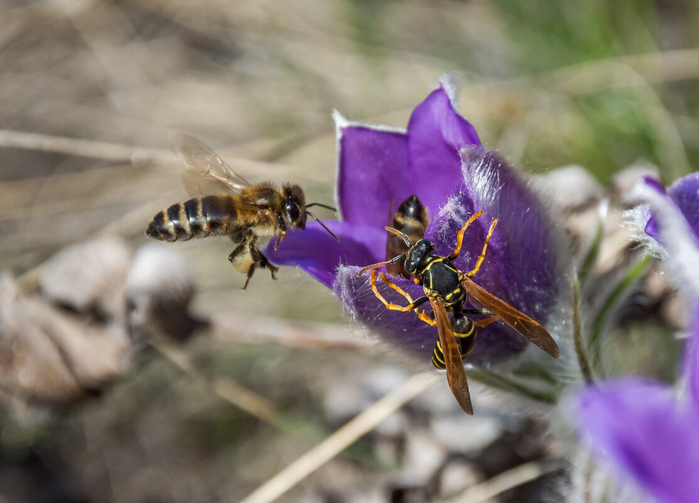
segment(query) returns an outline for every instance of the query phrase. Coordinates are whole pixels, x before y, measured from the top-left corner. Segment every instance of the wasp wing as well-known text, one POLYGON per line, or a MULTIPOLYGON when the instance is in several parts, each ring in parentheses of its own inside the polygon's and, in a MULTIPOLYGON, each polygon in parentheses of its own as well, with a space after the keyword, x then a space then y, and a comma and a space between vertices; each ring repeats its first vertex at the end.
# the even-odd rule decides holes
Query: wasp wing
POLYGON ((555 358, 559 358, 559 349, 556 342, 543 326, 535 320, 521 312, 473 282, 470 278, 466 277, 462 282, 462 286, 468 294, 484 307, 492 312, 513 329, 550 355, 555 358))
POLYGON ((184 134, 177 134, 174 138, 171 145, 173 151, 182 162, 186 168, 182 175, 185 186, 190 194, 194 196, 218 194, 223 193, 236 193, 251 185, 234 171, 212 150, 194 137, 184 134))
POLYGON ((448 382, 451 389, 457 401, 463 410, 469 415, 473 415, 473 410, 465 371, 459 345, 455 337, 445 308, 443 302, 439 297, 431 296, 430 300, 434 313, 439 335, 439 339, 444 358, 448 382))

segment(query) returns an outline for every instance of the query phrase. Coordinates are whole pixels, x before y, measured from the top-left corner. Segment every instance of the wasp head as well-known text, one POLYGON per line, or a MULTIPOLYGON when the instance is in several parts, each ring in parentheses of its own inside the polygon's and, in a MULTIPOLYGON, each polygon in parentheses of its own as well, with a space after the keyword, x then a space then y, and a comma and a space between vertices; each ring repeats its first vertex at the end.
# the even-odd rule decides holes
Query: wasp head
POLYGON ((404 267, 407 273, 414 274, 419 272, 424 261, 428 258, 435 247, 433 243, 425 239, 421 239, 407 251, 407 256, 405 260, 404 267))
POLYGON ((295 185, 285 185, 282 190, 284 219, 291 225, 301 229, 305 229, 306 220, 305 201, 305 196, 301 186, 295 185))

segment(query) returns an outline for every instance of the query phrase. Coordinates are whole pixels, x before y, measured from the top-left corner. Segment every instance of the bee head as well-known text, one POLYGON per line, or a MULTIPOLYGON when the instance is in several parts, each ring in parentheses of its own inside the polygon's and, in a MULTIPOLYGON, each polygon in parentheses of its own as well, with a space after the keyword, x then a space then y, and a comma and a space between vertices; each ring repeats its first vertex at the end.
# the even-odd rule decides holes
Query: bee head
POLYGON ((418 273, 424 260, 431 254, 435 247, 433 243, 424 239, 422 239, 411 247, 407 253, 404 265, 406 272, 413 274, 418 273))
POLYGON ((305 229, 306 220, 305 201, 305 196, 303 191, 299 185, 289 185, 283 186, 283 197, 284 201, 283 205, 284 219, 291 225, 301 229, 305 229))

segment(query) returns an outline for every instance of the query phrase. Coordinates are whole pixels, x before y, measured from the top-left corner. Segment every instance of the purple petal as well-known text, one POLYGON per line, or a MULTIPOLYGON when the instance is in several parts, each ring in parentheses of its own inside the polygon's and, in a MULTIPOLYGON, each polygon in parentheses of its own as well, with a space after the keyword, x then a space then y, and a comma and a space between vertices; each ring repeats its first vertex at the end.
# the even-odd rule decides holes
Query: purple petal
POLYGON ((335 281, 336 271, 340 264, 362 266, 381 261, 385 254, 386 232, 369 226, 336 221, 323 221, 339 238, 339 243, 316 222, 308 222, 305 230, 289 232, 277 251, 273 250, 274 240, 270 241, 265 253, 272 263, 280 265, 296 265, 330 288, 335 281))
POLYGON ((699 237, 699 173, 693 173, 679 179, 669 187, 668 192, 683 213, 695 235, 699 237))
MULTIPOLYGON (((337 280, 333 287, 336 294, 342 301, 346 311, 368 328, 378 333, 387 341, 424 359, 425 368, 431 367, 430 357, 438 337, 437 327, 432 327, 419 320, 415 314, 387 310, 374 294, 371 288, 369 274, 358 277, 359 268, 341 266, 338 271, 337 280)), ((520 335, 514 338, 502 336, 495 323, 480 331, 475 348, 466 358, 466 362, 476 364, 503 360, 521 351, 526 341, 520 335)), ((422 288, 406 278, 391 277, 392 281, 412 296, 414 300, 424 295, 422 288)), ((377 286, 379 291, 388 301, 407 306, 408 301, 377 278, 377 286)), ((425 305, 421 310, 431 311, 431 306, 425 305)))
POLYGON ((667 193, 658 190, 655 184, 646 180, 636 185, 629 195, 629 199, 647 206, 649 210, 641 209, 638 218, 640 224, 648 228, 648 220, 643 220, 648 212, 652 212, 654 229, 657 236, 654 240, 648 240, 647 244, 655 253, 663 258, 670 278, 678 289, 692 302, 699 300, 699 249, 699 239, 690 226, 689 222, 674 199, 667 193))
POLYGON ((408 128, 408 149, 409 155, 407 176, 411 181, 413 191, 428 209, 431 215, 435 215, 448 194, 452 191, 461 176, 459 151, 464 147, 481 144, 474 127, 456 111, 453 102, 452 89, 446 82, 442 81, 439 88, 434 91, 413 111, 408 128))
POLYGON ((648 235, 654 239, 659 240, 659 236, 658 229, 652 214, 651 214, 644 228, 644 232, 648 235))
POLYGON ((644 183, 655 190, 661 194, 666 194, 665 189, 659 180, 650 176, 643 177, 643 183, 644 183))
POLYGON ((687 342, 686 349, 685 366, 690 394, 691 399, 697 413, 699 416, 699 304, 694 308, 694 317, 691 337, 687 342))
POLYGON ((337 184, 339 209, 344 221, 351 223, 369 225, 381 229, 389 222, 391 200, 398 204, 412 194, 409 179, 406 175, 407 161, 407 138, 404 132, 347 122, 336 114, 338 137, 338 179, 337 184))
MULTIPOLYGON (((515 171, 495 154, 476 148, 463 152, 463 174, 464 186, 454 193, 437 217, 430 224, 426 237, 437 244, 437 253, 448 256, 456 244, 456 236, 468 218, 481 209, 484 213, 464 234, 461 254, 455 263, 465 273, 473 268, 480 253, 493 218, 499 219, 480 270, 474 278, 475 282, 521 311, 544 324, 557 304, 561 264, 558 259, 558 250, 563 246, 547 211, 534 193, 515 171)), ((524 347, 524 339, 502 325, 497 323, 497 331, 519 338, 524 347)))
POLYGON ((659 500, 668 503, 685 503, 696 502, 699 490, 699 418, 693 409, 677 402, 669 389, 657 383, 634 380, 624 380, 598 388, 590 387, 579 396, 579 413, 576 417, 581 431, 589 440, 595 449, 608 455, 618 467, 659 500))

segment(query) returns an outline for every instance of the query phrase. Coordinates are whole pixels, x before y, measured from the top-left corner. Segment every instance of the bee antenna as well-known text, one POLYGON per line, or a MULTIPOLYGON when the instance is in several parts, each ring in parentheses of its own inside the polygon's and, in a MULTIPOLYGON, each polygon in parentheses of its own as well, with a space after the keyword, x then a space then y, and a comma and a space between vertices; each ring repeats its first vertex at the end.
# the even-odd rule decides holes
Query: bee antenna
POLYGON ((314 206, 319 206, 336 212, 337 210, 336 208, 320 203, 313 203, 306 205, 306 209, 307 208, 314 206))
POLYGON ((409 237, 407 235, 396 229, 388 226, 384 228, 390 233, 402 238, 404 242, 408 247, 408 248, 412 248, 412 244, 409 237))
POLYGON ((312 213, 307 211, 306 213, 319 223, 329 234, 333 236, 334 239, 338 242, 340 241, 338 237, 319 219, 313 214, 312 213))

